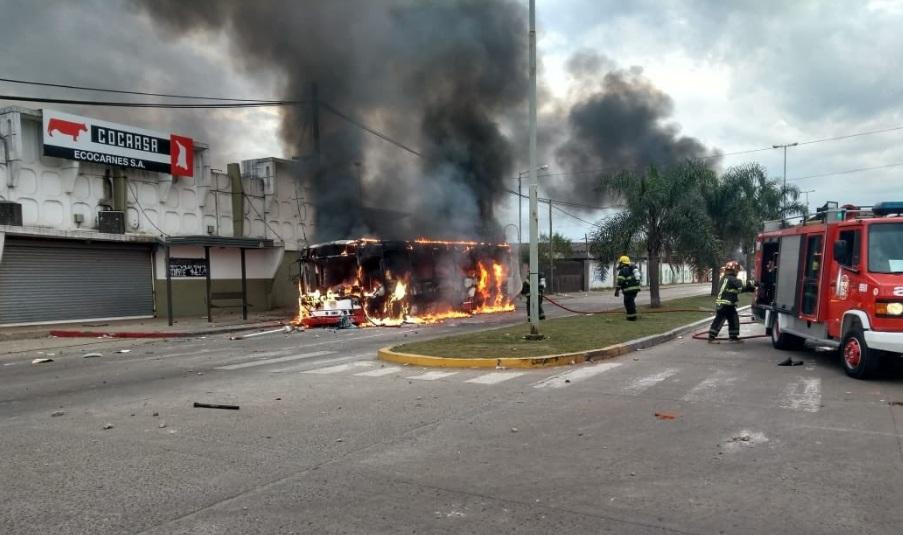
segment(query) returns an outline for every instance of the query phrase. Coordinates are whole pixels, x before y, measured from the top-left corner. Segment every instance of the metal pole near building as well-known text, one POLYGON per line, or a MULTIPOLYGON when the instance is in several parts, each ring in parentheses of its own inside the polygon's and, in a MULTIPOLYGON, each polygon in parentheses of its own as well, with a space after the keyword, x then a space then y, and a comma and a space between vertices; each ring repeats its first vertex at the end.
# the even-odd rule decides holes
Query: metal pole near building
POLYGON ((247 321, 247 310, 248 306, 247 301, 246 272, 246 264, 245 249, 240 247, 241 273, 241 283, 242 305, 242 319, 247 321))
POLYGON ((212 322, 211 292, 211 276, 210 253, 210 246, 204 246, 205 253, 206 275, 206 306, 208 323, 212 322))
POLYGON ((530 305, 530 314, 531 332, 528 338, 533 339, 543 339, 538 330, 539 317, 538 236, 538 193, 536 143, 537 132, 536 73, 536 44, 535 21, 535 0, 529 0, 529 166, 530 188, 529 192, 530 200, 530 253, 529 272, 531 294, 530 305))
POLYGON ((554 247, 553 230, 552 201, 550 198, 548 202, 549 206, 549 268, 548 291, 553 294, 554 286, 554 247))
POLYGON ((164 269, 166 270, 167 292, 167 309, 168 325, 172 326, 174 322, 173 320, 172 285, 172 281, 170 265, 170 248, 167 244, 165 248, 164 269))

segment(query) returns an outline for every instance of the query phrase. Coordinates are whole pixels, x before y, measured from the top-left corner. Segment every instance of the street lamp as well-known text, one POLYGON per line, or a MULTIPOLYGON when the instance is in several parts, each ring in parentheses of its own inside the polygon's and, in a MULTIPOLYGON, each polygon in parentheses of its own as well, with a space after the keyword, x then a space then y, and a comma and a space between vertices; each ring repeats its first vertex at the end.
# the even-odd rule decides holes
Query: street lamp
POLYGON ((792 142, 794 143, 782 144, 774 144, 772 148, 776 149, 783 148, 783 183, 782 192, 781 215, 782 222, 785 217, 786 193, 786 179, 787 175, 786 171, 787 155, 787 148, 797 146, 799 142, 792 142))

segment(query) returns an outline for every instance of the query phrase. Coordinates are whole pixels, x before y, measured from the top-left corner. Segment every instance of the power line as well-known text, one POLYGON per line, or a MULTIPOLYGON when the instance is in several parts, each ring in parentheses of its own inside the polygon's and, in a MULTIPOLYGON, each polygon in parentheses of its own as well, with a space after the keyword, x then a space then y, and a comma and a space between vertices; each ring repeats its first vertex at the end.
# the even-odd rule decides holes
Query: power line
POLYGON ((152 103, 113 101, 102 101, 78 99, 71 99, 36 97, 29 97, 17 95, 0 95, 0 100, 61 104, 109 107, 167 109, 219 109, 246 108, 302 105, 310 102, 302 100, 295 101, 266 101, 222 103, 152 103))
POLYGON ((363 130, 408 152, 414 155, 422 158, 423 156, 420 152, 392 138, 385 134, 362 123, 338 110, 326 101, 319 101, 319 104, 332 113, 363 130))
POLYGON ((566 215, 587 225, 597 228, 601 228, 601 225, 587 221, 553 204, 553 208, 566 215))
POLYGON ((800 181, 809 179, 856 173, 856 172, 860 172, 884 169, 903 166, 903 162, 893 163, 884 165, 839 171, 828 173, 804 176, 788 179, 788 182, 800 181))
POLYGON ((834 141, 869 135, 903 130, 903 126, 899 126, 877 130, 860 132, 851 134, 819 139, 801 142, 799 142, 799 145, 805 145, 830 141, 834 141))
POLYGON ((276 103, 281 101, 274 99, 253 99, 199 96, 193 95, 172 94, 102 88, 90 87, 66 84, 30 81, 5 78, 0 78, 0 82, 18 84, 61 88, 108 93, 125 94, 171 98, 176 98, 200 100, 236 102, 265 102, 276 103))

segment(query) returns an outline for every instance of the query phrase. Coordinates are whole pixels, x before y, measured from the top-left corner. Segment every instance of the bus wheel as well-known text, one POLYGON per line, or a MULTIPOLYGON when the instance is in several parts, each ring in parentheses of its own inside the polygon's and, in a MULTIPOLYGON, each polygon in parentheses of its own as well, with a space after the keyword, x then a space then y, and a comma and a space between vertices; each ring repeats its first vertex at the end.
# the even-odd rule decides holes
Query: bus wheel
POLYGON ((862 330, 857 325, 847 333, 843 340, 841 347, 841 356, 845 372, 850 376, 859 379, 865 379, 874 375, 880 365, 880 353, 867 347, 862 330))
POLYGON ((804 344, 804 340, 797 336, 784 332, 780 329, 778 320, 775 317, 775 322, 771 329, 771 340, 774 348, 781 350, 796 350, 802 348, 804 344))

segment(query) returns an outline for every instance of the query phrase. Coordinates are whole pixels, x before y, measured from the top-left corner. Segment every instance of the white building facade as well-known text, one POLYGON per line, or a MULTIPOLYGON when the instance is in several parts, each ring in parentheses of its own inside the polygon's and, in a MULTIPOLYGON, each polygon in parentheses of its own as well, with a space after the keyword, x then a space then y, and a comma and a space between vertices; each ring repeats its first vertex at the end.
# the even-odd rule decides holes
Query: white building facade
POLYGON ((242 308, 255 312, 297 305, 291 266, 313 230, 313 207, 300 163, 272 158, 228 165, 226 171, 211 168, 207 145, 187 138, 50 111, 10 107, 0 109, 0 326, 121 318, 192 315, 242 308))

